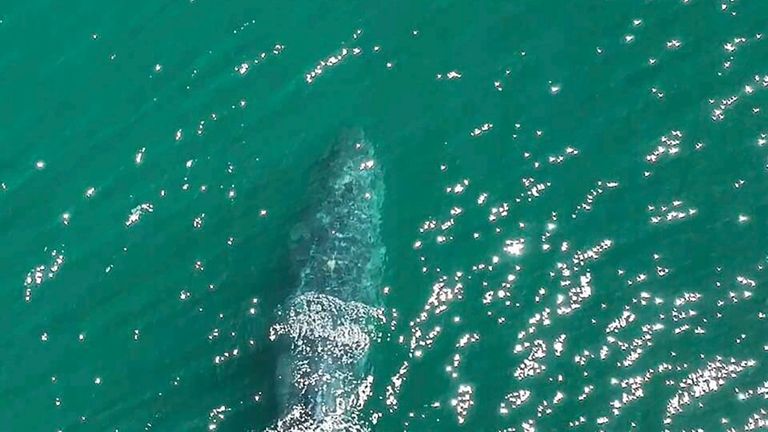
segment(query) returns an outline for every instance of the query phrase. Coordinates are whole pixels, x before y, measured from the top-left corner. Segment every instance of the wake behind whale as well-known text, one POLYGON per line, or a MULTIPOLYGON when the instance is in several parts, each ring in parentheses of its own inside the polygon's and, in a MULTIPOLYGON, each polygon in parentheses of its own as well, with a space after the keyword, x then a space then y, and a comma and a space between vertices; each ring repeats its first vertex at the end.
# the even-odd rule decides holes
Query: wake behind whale
POLYGON ((381 172, 373 158, 373 150, 359 131, 343 138, 330 161, 328 179, 323 190, 324 198, 311 219, 307 230, 309 249, 300 273, 298 288, 279 312, 279 319, 270 332, 270 340, 285 340, 287 346, 280 359, 277 373, 282 416, 268 432, 300 432, 367 431, 366 420, 362 418, 362 409, 370 394, 372 379, 366 359, 371 345, 376 338, 378 326, 383 320, 378 290, 385 253, 380 233, 380 211, 384 192, 381 172))

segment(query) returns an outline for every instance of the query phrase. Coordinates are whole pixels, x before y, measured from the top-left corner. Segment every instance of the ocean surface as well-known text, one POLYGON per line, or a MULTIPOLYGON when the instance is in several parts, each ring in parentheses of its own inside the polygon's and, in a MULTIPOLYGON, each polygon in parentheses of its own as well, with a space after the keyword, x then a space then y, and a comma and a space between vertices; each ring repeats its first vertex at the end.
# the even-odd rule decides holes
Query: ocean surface
POLYGON ((760 1, 423 1, 366 2, 161 0, 155 1, 26 1, 0 2, 0 431, 264 431, 281 415, 275 392, 276 345, 267 338, 278 308, 297 287, 291 273, 296 230, 320 193, 313 179, 323 175, 323 160, 345 128, 361 128, 375 151, 386 189, 381 218, 388 259, 381 288, 388 323, 369 355, 374 382, 365 413, 374 431, 734 431, 768 429, 768 168, 768 4, 760 1))

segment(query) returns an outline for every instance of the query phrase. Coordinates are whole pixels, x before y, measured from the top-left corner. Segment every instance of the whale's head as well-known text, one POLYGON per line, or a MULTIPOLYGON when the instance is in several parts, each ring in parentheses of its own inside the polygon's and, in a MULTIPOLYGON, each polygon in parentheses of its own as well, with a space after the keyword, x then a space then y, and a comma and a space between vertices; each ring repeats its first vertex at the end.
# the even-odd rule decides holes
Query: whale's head
POLYGON ((318 292, 334 296, 344 301, 356 301, 368 304, 381 304, 379 284, 385 258, 385 250, 381 237, 381 211, 384 194, 384 187, 382 171, 375 157, 373 147, 359 130, 353 129, 343 134, 345 138, 340 139, 332 148, 322 164, 322 174, 313 189, 312 194, 317 202, 306 220, 302 222, 300 232, 304 242, 303 255, 298 260, 301 264, 298 292, 318 292))

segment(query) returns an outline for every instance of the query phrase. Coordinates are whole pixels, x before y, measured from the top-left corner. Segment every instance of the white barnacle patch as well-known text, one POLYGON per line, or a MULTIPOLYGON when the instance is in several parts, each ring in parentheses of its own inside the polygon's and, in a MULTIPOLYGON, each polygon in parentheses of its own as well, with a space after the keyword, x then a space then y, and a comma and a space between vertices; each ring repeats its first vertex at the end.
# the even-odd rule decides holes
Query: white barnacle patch
POLYGON ((373 169, 375 165, 375 161, 372 159, 370 159, 365 161, 360 164, 360 169, 361 171, 365 171, 373 169))

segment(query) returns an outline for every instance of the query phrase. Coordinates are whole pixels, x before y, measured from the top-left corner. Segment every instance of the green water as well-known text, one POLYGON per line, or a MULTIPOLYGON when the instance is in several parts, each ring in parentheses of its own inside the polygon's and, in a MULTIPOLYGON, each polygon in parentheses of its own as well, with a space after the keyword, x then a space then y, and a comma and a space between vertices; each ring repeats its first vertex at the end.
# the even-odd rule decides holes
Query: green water
POLYGON ((0 2, 0 306, 0 431, 263 430, 279 417, 274 387, 276 349, 266 337, 277 307, 291 293, 291 231, 305 216, 313 191, 310 181, 340 130, 348 126, 364 128, 385 174, 386 195, 382 218, 388 256, 385 279, 391 331, 371 350, 375 393, 365 409, 378 431, 745 430, 768 422, 765 410, 768 295, 766 291, 768 188, 766 128, 768 7, 759 1, 552 2, 536 1, 428 2, 60 1, 0 2), (313 78, 307 75, 344 49, 348 54, 313 78), (710 384, 700 377, 706 370, 717 378, 710 384))

